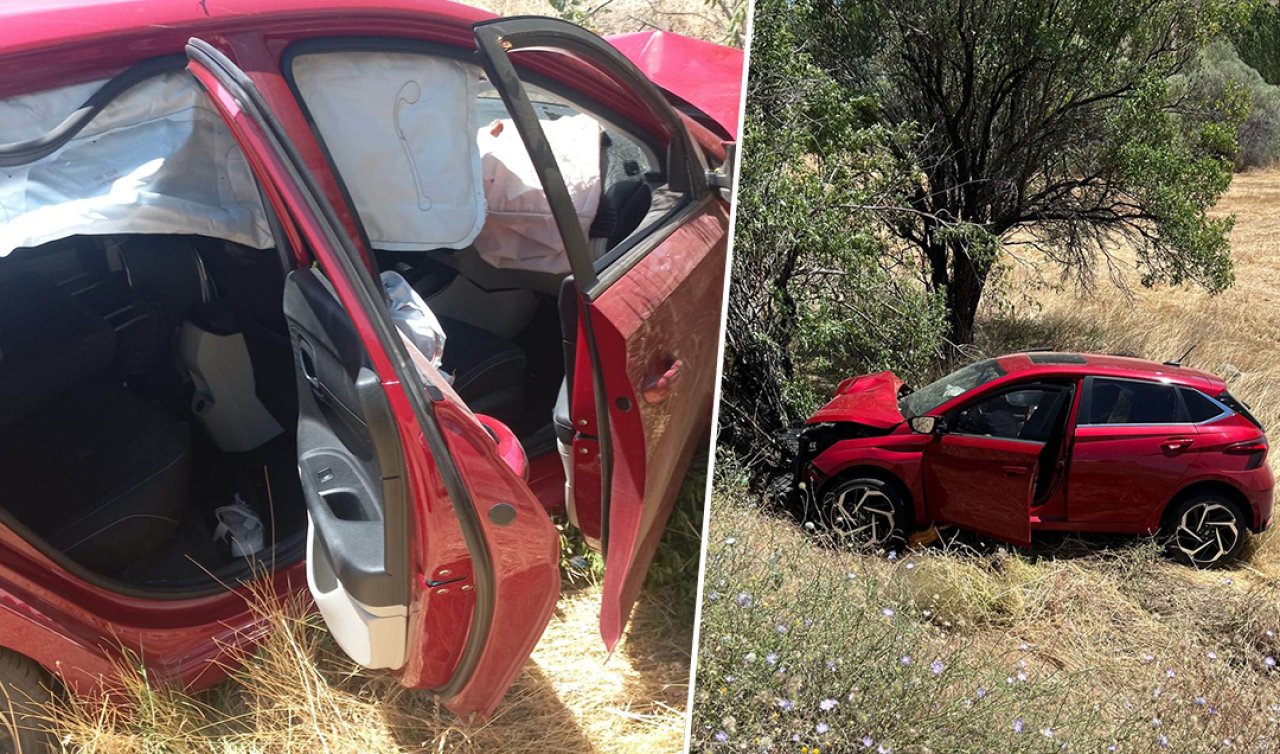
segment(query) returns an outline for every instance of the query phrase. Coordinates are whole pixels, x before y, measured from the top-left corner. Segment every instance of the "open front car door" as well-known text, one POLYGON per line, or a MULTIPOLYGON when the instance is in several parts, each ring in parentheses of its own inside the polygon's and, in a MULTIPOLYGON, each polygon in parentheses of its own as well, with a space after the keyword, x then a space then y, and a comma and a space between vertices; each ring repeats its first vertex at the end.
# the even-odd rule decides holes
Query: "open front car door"
POLYGON ((316 603, 338 644, 360 665, 393 670, 406 686, 434 690, 454 713, 488 715, 495 709, 545 629, 559 594, 558 535, 545 511, 516 470, 501 458, 496 442, 430 363, 399 334, 387 310, 379 281, 363 261, 361 242, 348 233, 250 78, 211 44, 192 38, 187 48, 188 68, 209 95, 250 162, 264 194, 292 242, 310 252, 319 267, 295 270, 286 281, 285 302, 299 391, 298 462, 309 515, 308 582, 316 603))
POLYGON ((578 354, 570 391, 573 437, 570 470, 576 520, 589 538, 598 533, 605 555, 605 577, 600 633, 611 650, 620 639, 695 449, 706 446, 716 371, 727 251, 728 207, 709 186, 706 144, 719 139, 692 137, 697 124, 682 118, 660 91, 627 58, 601 38, 573 24, 540 16, 482 22, 472 26, 484 67, 505 104, 531 156, 564 243, 579 294, 578 354), (597 115, 646 130, 659 162, 645 179, 654 198, 647 215, 626 238, 606 240, 581 226, 540 120, 523 82, 560 66, 581 80, 584 66, 591 70, 597 115))

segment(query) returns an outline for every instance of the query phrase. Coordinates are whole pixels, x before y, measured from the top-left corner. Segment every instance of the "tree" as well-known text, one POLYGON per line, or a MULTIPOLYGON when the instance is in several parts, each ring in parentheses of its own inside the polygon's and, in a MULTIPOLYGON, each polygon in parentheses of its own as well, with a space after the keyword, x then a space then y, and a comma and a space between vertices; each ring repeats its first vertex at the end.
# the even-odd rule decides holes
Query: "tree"
POLYGON ((1247 21, 1238 28, 1232 36, 1232 41, 1243 62, 1260 73, 1265 81, 1274 85, 1280 84, 1280 7, 1272 0, 1261 0, 1254 8, 1247 21))
POLYGON ((987 280, 1009 243, 1034 245, 1065 272, 1084 282, 1101 259, 1110 262, 1119 243, 1133 248, 1145 285, 1195 283, 1217 292, 1233 282, 1227 235, 1233 220, 1206 215, 1230 183, 1238 125, 1247 113, 1247 98, 1231 93, 1205 98, 1185 85, 1184 76, 1203 46, 1245 15, 1248 0, 816 0, 806 18, 808 38, 819 40, 813 60, 854 96, 873 90, 885 125, 914 128, 914 137, 896 153, 918 171, 903 207, 878 214, 889 231, 921 256, 923 277, 932 290, 945 296, 952 342, 971 343, 976 314, 987 280))
POLYGON ((812 63, 804 29, 797 25, 808 0, 756 0, 741 165, 739 177, 721 409, 720 443, 748 454, 769 446, 768 433, 805 415, 830 389, 829 381, 870 368, 893 368, 909 376, 920 374, 935 353, 943 323, 940 305, 911 276, 887 268, 885 238, 879 233, 871 209, 900 194, 910 179, 892 153, 905 134, 878 124, 876 100, 867 93, 850 92, 812 63))

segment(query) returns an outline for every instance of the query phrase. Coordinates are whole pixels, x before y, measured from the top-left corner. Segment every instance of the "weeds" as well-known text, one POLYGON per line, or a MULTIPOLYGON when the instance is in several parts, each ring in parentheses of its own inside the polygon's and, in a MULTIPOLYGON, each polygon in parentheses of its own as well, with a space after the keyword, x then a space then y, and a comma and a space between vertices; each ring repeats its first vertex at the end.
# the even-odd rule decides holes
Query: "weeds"
POLYGON ((938 752, 1139 751, 1274 751, 1279 741, 1275 713, 1280 710, 1280 681, 1268 663, 1280 617, 1274 598, 1256 592, 1232 596, 1230 585, 1194 584, 1204 575, 1164 561, 1155 545, 1142 544, 1060 560, 1004 553, 959 553, 931 547, 895 558, 832 551, 746 499, 745 491, 721 484, 714 498, 694 720, 695 744, 705 750, 938 752))

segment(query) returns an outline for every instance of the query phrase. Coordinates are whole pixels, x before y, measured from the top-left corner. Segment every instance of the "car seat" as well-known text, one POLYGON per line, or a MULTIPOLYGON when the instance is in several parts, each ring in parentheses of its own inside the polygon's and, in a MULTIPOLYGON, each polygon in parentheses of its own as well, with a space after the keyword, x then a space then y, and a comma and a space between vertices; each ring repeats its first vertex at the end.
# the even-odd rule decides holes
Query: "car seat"
POLYGON ((86 567, 111 573, 152 552, 172 534, 185 507, 191 460, 188 428, 123 387, 112 375, 116 346, 115 331, 107 322, 52 282, 13 259, 0 259, 0 472, 6 481, 2 507, 26 528, 86 567))

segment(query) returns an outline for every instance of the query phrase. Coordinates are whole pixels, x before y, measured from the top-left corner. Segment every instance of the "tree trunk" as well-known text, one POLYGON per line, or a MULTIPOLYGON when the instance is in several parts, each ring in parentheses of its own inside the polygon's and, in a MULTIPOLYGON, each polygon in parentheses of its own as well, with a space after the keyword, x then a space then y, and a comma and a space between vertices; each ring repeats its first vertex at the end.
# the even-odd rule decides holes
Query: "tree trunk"
POLYGON ((955 247, 953 251, 953 260, 950 283, 947 288, 946 301, 949 319, 949 338, 954 346, 972 343, 977 310, 984 287, 987 270, 978 268, 965 251, 955 247))

